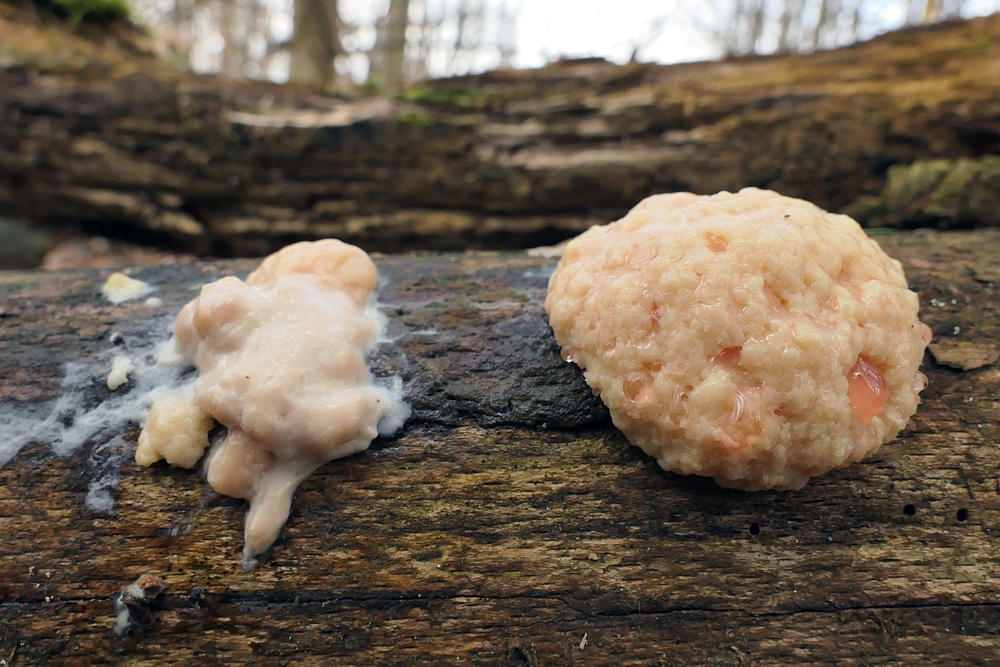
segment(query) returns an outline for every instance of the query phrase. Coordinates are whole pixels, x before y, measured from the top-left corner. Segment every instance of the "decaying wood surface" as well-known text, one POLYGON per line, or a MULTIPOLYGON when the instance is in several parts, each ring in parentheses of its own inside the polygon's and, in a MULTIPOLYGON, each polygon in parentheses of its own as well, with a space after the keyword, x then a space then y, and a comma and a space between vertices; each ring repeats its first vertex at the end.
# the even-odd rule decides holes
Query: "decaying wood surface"
MULTIPOLYGON (((966 371, 924 360, 930 383, 920 410, 901 437, 864 462, 817 478, 799 492, 751 494, 720 489, 710 481, 667 474, 615 431, 573 366, 562 363, 540 306, 552 260, 511 253, 377 257, 386 282, 382 295, 395 342, 377 351, 376 368, 404 374, 415 415, 397 438, 325 467, 301 486, 282 536, 256 571, 239 569, 243 510, 238 503, 209 494, 196 474, 159 465, 147 470, 124 460, 111 514, 89 512, 83 502, 104 439, 66 458, 54 457, 46 443, 31 444, 0 472, 0 658, 9 665, 378 664, 590 665, 988 665, 1000 659, 1000 368, 989 360, 1000 344, 1000 231, 916 232, 878 237, 886 249, 903 261, 935 336, 935 354, 966 371), (121 640, 112 638, 112 594, 145 571, 164 577, 167 589, 150 629, 121 640)), ((253 267, 247 260, 151 268, 137 274, 158 286, 164 306, 154 312, 134 302, 113 307, 95 294, 107 271, 0 274, 0 408, 53 398, 66 361, 109 352, 108 333, 122 332, 127 345, 159 332, 201 281, 253 267)), ((109 395, 98 380, 91 389, 93 402, 109 395)))
POLYGON ((332 235, 374 250, 541 245, 615 218, 651 192, 682 190, 707 193, 753 185, 772 188, 834 210, 881 190, 888 166, 920 159, 977 157, 1000 152, 1000 16, 900 32, 837 51, 670 66, 571 61, 532 71, 502 71, 429 83, 400 98, 324 96, 307 89, 185 75, 144 57, 61 33, 57 41, 0 7, 0 210, 58 224, 95 221, 111 227, 151 230, 192 251, 225 255, 259 255, 294 239, 332 235))

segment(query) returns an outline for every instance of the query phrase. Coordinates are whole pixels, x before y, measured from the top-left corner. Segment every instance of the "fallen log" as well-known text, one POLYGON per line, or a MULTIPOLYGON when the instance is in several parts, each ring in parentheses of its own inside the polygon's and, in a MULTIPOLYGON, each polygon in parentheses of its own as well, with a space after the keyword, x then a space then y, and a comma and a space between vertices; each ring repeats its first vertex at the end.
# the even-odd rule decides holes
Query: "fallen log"
POLYGON ((680 190, 708 193, 751 185, 769 187, 835 210, 883 188, 887 167, 920 159, 975 158, 1000 151, 1000 15, 899 32, 836 51, 669 66, 638 64, 619 67, 600 60, 568 61, 533 71, 501 71, 428 83, 399 98, 323 95, 309 89, 186 75, 121 47, 91 42, 69 34, 55 46, 7 9, 0 18, 0 211, 61 225, 86 223, 105 231, 156 236, 192 251, 222 255, 260 255, 296 239, 335 236, 373 250, 394 251, 419 248, 520 247, 549 243, 615 218, 649 193, 680 190))
MULTIPOLYGON (((799 492, 751 494, 720 489, 710 481, 667 474, 617 433, 573 366, 562 363, 540 306, 552 260, 519 253, 425 254, 375 258, 386 281, 380 296, 393 340, 375 353, 376 372, 402 374, 415 414, 395 440, 378 442, 367 452, 328 464, 300 487, 283 534, 256 571, 239 569, 243 514, 240 504, 209 494, 195 473, 159 466, 141 470, 126 456, 107 466, 107 444, 115 436, 136 440, 135 424, 59 458, 44 441, 29 445, 0 471, 0 659, 16 665, 365 664, 822 664, 881 664, 901 659, 920 665, 990 664, 1000 650, 1000 463, 1000 370, 997 366, 1000 230, 901 232, 878 237, 884 248, 902 261, 936 339, 923 367, 930 380, 923 404, 903 434, 868 460, 817 478, 799 492), (115 616, 110 596, 146 571, 161 576, 166 586, 149 628, 121 640, 110 635, 115 616), (113 510, 94 513, 84 502, 95 475, 117 474, 113 510)), ((0 414, 46 404, 60 394, 66 362, 107 357, 112 331, 122 334, 126 349, 159 334, 200 282, 253 267, 247 260, 147 268, 136 275, 158 287, 163 306, 152 310, 135 301, 112 306, 96 294, 108 271, 5 273, 0 281, 0 414)), ((98 377, 84 388, 91 408, 111 394, 98 377)))

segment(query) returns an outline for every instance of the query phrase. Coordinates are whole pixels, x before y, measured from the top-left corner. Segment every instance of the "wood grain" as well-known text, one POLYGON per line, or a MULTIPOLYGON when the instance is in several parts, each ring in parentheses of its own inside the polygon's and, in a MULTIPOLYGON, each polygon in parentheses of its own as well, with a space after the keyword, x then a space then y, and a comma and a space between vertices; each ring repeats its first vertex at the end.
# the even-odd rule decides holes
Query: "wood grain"
MULTIPOLYGON (((239 567, 243 510, 239 503, 209 493, 195 473, 159 466, 146 470, 124 460, 112 514, 94 514, 82 502, 100 459, 93 445, 60 459, 43 443, 30 445, 0 471, 0 657, 15 665, 363 664, 604 665, 988 665, 1000 660, 1000 370, 993 364, 965 372, 924 360, 930 383, 920 410, 901 436, 864 462, 817 478, 799 492, 750 494, 720 489, 709 481, 666 473, 614 430, 572 366, 561 363, 539 305, 551 261, 515 252, 377 257, 385 281, 382 298, 395 342, 376 353, 376 368, 404 374, 416 412, 398 439, 378 442, 365 453, 327 465, 301 486, 282 536, 258 569, 246 574, 239 567), (111 638, 113 592, 147 570, 163 577, 167 587, 151 629, 122 640, 111 638)), ((0 400, 3 407, 45 402, 57 393, 62 362, 106 349, 108 330, 134 339, 159 327, 201 281, 252 267, 242 261, 152 268, 136 275, 159 285, 165 304, 159 322, 139 304, 109 305, 94 296, 106 273, 0 273, 0 400)), ((985 280, 1000 249, 1000 231, 906 233, 878 238, 903 263, 939 343, 997 344, 1000 327, 1000 284, 985 280)))

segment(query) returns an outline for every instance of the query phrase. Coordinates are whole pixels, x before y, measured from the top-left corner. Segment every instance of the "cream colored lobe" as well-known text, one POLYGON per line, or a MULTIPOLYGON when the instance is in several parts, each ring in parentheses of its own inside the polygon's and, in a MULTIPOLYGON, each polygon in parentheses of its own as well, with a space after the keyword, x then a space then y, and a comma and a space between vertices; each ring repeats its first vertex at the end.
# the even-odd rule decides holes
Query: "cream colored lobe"
POLYGON ((287 519, 296 487, 325 462, 364 450, 376 436, 379 421, 400 407, 388 390, 374 385, 365 358, 381 327, 369 305, 378 276, 374 265, 363 251, 334 240, 291 245, 268 258, 244 282, 231 276, 203 287, 200 296, 183 308, 176 322, 177 350, 198 368, 199 376, 188 396, 164 397, 153 406, 140 440, 137 461, 146 466, 162 457, 177 465, 193 466, 207 445, 207 433, 215 420, 228 429, 225 437, 208 456, 207 479, 216 492, 250 501, 245 527, 244 565, 252 568, 256 556, 270 547, 287 519))

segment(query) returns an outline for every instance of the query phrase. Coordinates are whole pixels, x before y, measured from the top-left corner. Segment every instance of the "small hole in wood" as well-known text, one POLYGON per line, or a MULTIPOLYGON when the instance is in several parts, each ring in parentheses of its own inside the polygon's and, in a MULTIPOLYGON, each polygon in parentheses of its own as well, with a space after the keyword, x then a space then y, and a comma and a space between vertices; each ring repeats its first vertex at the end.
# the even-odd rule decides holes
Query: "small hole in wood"
POLYGON ((755 522, 750 524, 749 531, 751 535, 758 535, 760 532, 760 527, 758 523, 755 522))
POLYGON ((515 664, 529 664, 529 659, 519 647, 513 647, 508 652, 508 658, 515 664))
POLYGON ((969 512, 967 509, 963 508, 958 510, 957 515, 957 520, 961 522, 966 521, 969 517, 969 512))
POLYGON ((916 510, 915 506, 912 504, 906 504, 903 509, 904 515, 908 516, 912 516, 915 514, 916 510))

